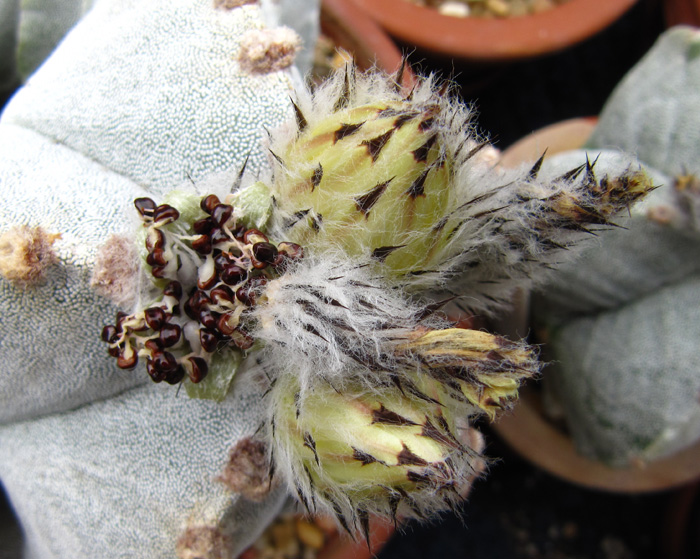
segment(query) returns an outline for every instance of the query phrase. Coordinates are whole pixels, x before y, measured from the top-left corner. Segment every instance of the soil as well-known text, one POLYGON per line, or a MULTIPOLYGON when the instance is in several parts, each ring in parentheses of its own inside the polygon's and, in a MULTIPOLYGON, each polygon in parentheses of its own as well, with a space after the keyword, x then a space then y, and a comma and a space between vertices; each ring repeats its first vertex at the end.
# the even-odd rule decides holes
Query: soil
POLYGON ((395 536, 379 554, 377 559, 435 559, 464 557, 471 559, 647 559, 670 556, 664 552, 666 542, 665 521, 670 503, 677 493, 673 491, 654 494, 636 495, 613 494, 585 489, 555 478, 532 466, 515 455, 499 441, 495 434, 485 430, 488 456, 493 459, 488 475, 476 483, 468 500, 457 513, 446 515, 431 525, 411 523, 395 536))

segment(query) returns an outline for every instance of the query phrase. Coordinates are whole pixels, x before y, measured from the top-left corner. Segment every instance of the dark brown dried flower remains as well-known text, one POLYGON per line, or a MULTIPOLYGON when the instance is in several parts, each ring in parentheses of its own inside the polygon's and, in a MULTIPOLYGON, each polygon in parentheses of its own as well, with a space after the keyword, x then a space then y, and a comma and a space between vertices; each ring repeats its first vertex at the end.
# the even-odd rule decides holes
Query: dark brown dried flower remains
POLYGON ((181 219, 180 211, 169 204, 157 205, 151 198, 139 198, 133 202, 145 226, 146 265, 161 291, 158 300, 132 314, 118 313, 115 325, 104 326, 102 338, 120 368, 129 369, 136 366, 140 357, 145 358, 147 371, 154 382, 179 383, 187 376, 192 383, 198 383, 207 376, 212 356, 221 347, 241 352, 250 349, 255 341, 246 328, 247 312, 263 295, 267 281, 283 272, 290 262, 304 256, 300 245, 284 242, 275 246, 262 231, 237 225, 232 205, 221 202, 217 196, 209 195, 201 198, 200 207, 205 216, 190 223, 181 219))

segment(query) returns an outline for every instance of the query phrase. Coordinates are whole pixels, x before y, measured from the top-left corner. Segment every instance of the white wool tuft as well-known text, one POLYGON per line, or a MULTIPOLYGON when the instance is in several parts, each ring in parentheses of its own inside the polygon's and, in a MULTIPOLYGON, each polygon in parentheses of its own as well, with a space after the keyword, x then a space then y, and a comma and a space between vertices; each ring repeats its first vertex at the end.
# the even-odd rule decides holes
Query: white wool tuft
POLYGON ((421 317, 422 307, 409 299, 398 289, 389 287, 376 277, 369 266, 324 253, 323 258, 306 257, 295 267, 268 284, 264 298, 251 312, 258 326, 252 333, 255 338, 265 342, 265 362, 272 370, 292 372, 298 377, 303 391, 323 379, 340 389, 348 380, 356 381, 359 376, 370 387, 386 383, 386 375, 398 367, 397 359, 391 349, 419 326, 444 327, 445 322, 437 317, 421 317), (360 374, 348 374, 357 370, 360 374))

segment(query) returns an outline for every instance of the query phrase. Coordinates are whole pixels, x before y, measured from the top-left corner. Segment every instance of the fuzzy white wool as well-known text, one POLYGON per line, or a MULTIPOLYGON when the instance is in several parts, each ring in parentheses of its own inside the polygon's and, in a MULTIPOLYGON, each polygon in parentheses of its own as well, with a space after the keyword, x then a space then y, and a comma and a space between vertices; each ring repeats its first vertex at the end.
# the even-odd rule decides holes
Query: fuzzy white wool
POLYGON ((359 369, 368 386, 385 383, 387 374, 398 368, 397 358, 391 351, 397 342, 404 340, 418 325, 439 327, 445 323, 439 319, 430 317, 421 320, 420 313, 422 308, 403 294, 399 289, 389 287, 377 277, 368 265, 345 259, 326 253, 323 258, 305 257, 299 264, 268 284, 264 299, 251 312, 259 327, 251 333, 266 344, 265 364, 274 370, 295 372, 305 390, 322 378, 340 388, 349 378, 356 379, 358 375, 348 373, 359 369))

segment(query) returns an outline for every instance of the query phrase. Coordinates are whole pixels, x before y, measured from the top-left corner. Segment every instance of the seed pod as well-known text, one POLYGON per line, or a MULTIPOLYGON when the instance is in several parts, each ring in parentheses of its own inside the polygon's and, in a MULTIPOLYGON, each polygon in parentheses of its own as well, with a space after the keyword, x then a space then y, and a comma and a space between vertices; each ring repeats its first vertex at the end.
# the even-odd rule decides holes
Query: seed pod
POLYGON ((151 269, 151 274, 154 278, 158 279, 162 279, 166 278, 167 272, 167 266, 160 266, 156 265, 158 266, 152 266, 151 269))
POLYGON ((179 219, 180 215, 179 211, 175 208, 167 204, 162 204, 155 209, 154 216, 154 221, 161 224, 166 224, 175 221, 179 219))
POLYGON ((137 365, 138 361, 138 356, 128 341, 125 346, 118 355, 117 362, 118 367, 122 369, 132 369, 137 365))
POLYGON ((215 267, 214 260, 211 256, 207 256, 204 261, 199 267, 197 271, 198 278, 197 281, 197 287, 201 290, 206 290, 211 288, 218 282, 217 272, 215 267))
POLYGON ((202 235, 206 235, 210 233, 215 226, 214 221, 209 217, 195 221, 193 224, 193 230, 198 234, 202 235))
POLYGON ((202 348, 209 353, 213 353, 216 349, 218 344, 218 339, 214 333, 206 329, 199 329, 199 337, 202 348))
POLYGON ((182 285, 177 281, 170 281, 163 291, 164 295, 173 297, 179 300, 183 293, 182 289, 182 285))
POLYGON ((209 295, 211 299, 214 304, 229 303, 233 302, 235 295, 232 290, 228 287, 224 285, 220 285, 210 291, 209 295))
POLYGON ((103 328, 101 335, 102 342, 111 343, 116 343, 119 337, 119 333, 117 331, 116 327, 112 325, 108 325, 103 328))
POLYGON ((153 354, 162 351, 163 347, 161 342, 160 342, 159 338, 151 338, 144 343, 144 347, 149 350, 153 354))
POLYGON ((237 285, 246 279, 248 274, 246 270, 235 264, 232 264, 222 269, 220 276, 221 280, 226 284, 232 286, 237 285))
POLYGON ((193 319, 197 319, 199 313, 206 308, 207 308, 211 301, 210 297, 204 291, 197 289, 193 293, 188 300, 186 304, 186 312, 188 307, 194 313, 192 317, 193 319))
POLYGON ((156 209, 156 203, 150 198, 145 197, 141 198, 134 199, 134 204, 139 213, 144 217, 152 217, 156 209))
POLYGON ((210 238, 207 234, 203 234, 192 242, 192 248, 197 252, 202 255, 206 255, 212 252, 212 243, 210 238))
POLYGON ((165 348, 173 346, 179 342, 180 340, 182 330, 180 326, 176 324, 165 324, 162 328, 159 333, 159 340, 163 348, 165 348))
POLYGON ((149 266, 156 267, 161 267, 167 265, 168 262, 166 258, 164 249, 160 248, 155 248, 147 255, 146 262, 149 266))
POLYGON ((269 240, 265 234, 260 231, 256 229, 249 229, 244 232, 243 238, 243 242, 246 244, 252 244, 260 242, 268 242, 269 240))
POLYGON ((202 199, 200 206, 202 210, 209 214, 213 212, 216 206, 220 204, 219 198, 215 195, 211 194, 202 199))
POLYGON ((187 369, 187 373, 191 381, 196 384, 202 381, 206 376, 208 372, 208 365, 204 358, 193 356, 195 357, 189 357, 185 362, 185 366, 187 369))
POLYGON ((150 252, 152 252, 157 249, 163 249, 165 244, 165 235, 160 229, 150 228, 148 231, 145 242, 146 249, 150 252))
POLYGON ((214 256, 214 263, 217 270, 220 271, 227 267, 232 265, 236 265, 236 259, 231 253, 227 252, 220 252, 214 256))
POLYGON ((219 319, 219 314, 214 312, 207 309, 205 309, 199 312, 199 322, 206 328, 213 330, 217 327, 217 322, 219 319))
POLYGON ((153 354, 153 365, 154 369, 161 372, 167 374, 174 373, 179 365, 176 359, 172 354, 168 352, 163 351, 153 354))
MULTIPOLYGON (((272 243, 266 242, 258 242, 253 245, 252 250, 254 258, 263 265, 261 267, 271 264, 273 264, 278 254, 278 249, 272 243)), ((258 267, 255 262, 253 266, 258 267)))
POLYGON ((220 243, 226 243, 230 241, 228 234, 221 228, 216 227, 211 230, 210 236, 213 247, 220 243))
POLYGON ((219 204, 215 206, 211 214, 212 219, 218 226, 223 227, 227 225, 233 214, 233 206, 226 204, 219 204))
POLYGON ((165 373, 165 376, 164 380, 169 384, 173 385, 178 383, 182 381, 185 375, 185 369, 179 364, 175 369, 169 372, 165 373))
POLYGON ((148 325, 152 330, 156 331, 160 330, 163 326, 165 322, 166 318, 165 312, 162 308, 158 307, 149 307, 144 312, 145 320, 148 325))
POLYGON ((216 324, 217 330, 226 336, 230 337, 238 325, 238 320, 233 313, 228 313, 220 316, 216 324))
POLYGON ((148 358, 147 363, 147 372, 153 381, 153 382, 158 383, 162 382, 165 379, 166 373, 156 367, 152 358, 148 358))

